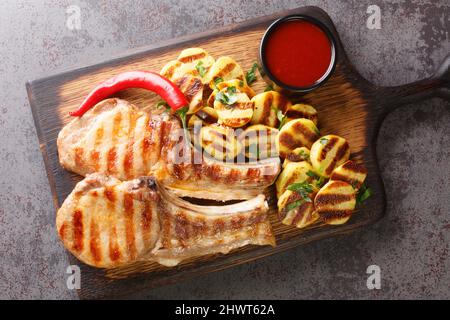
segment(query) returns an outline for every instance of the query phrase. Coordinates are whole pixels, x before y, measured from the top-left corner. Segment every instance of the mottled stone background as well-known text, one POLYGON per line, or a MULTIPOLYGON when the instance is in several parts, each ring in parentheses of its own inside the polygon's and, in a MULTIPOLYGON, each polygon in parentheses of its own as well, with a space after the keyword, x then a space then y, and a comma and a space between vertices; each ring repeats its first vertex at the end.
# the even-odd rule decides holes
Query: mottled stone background
MULTIPOLYGON (((77 298, 76 294, 65 287, 65 269, 68 263, 66 253, 58 241, 53 224, 48 225, 55 213, 26 93, 24 82, 76 65, 93 64, 132 48, 241 21, 281 10, 308 4, 318 5, 327 11, 334 20, 348 54, 360 73, 378 85, 399 85, 429 76, 450 50, 450 5, 448 0, 406 1, 232 1, 222 2, 201 0, 175 1, 160 1, 2 0, 0 5, 0 91, 3 96, 0 106, 0 298, 77 298), (382 12, 382 30, 370 30, 366 27, 367 7, 371 4, 379 5, 382 12), (77 4, 82 12, 81 31, 66 29, 66 7, 77 4)), ((244 265, 182 283, 135 294, 133 298, 444 298, 450 298, 450 160, 450 103, 436 99, 403 107, 390 114, 383 125, 378 142, 379 157, 388 196, 387 216, 375 225, 348 236, 322 241, 244 265), (366 267, 371 264, 380 265, 382 272, 382 289, 370 291, 366 287, 366 267)))

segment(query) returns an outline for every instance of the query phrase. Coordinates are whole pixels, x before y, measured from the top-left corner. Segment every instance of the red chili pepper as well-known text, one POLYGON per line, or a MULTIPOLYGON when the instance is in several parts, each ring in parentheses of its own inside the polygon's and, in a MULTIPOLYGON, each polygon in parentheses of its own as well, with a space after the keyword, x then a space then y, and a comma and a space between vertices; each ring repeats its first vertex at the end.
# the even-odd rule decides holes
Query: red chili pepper
POLYGON ((130 88, 140 88, 147 89, 156 93, 169 104, 170 107, 175 111, 184 107, 188 106, 188 102, 186 98, 179 88, 168 79, 154 72, 140 71, 131 71, 129 72, 125 72, 107 80, 99 85, 92 91, 88 95, 77 110, 69 113, 72 116, 81 116, 99 102, 119 91, 130 88))

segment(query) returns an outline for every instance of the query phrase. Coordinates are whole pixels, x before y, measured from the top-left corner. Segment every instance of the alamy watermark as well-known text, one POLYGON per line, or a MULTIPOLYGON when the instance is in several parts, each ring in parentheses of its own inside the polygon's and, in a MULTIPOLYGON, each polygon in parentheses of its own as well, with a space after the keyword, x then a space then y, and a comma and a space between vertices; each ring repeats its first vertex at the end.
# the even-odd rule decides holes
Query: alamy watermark
POLYGON ((79 266, 75 265, 69 265, 66 270, 66 273, 69 274, 69 275, 66 282, 67 287, 69 290, 80 289, 81 287, 81 271, 79 266))
POLYGON ((66 8, 66 13, 67 17, 66 22, 66 27, 70 30, 81 30, 81 10, 79 6, 75 5, 71 5, 66 8))
POLYGON ((371 30, 376 29, 381 29, 381 10, 379 6, 377 5, 369 5, 366 12, 370 15, 367 20, 366 27, 371 30))
POLYGON ((366 282, 367 288, 370 290, 377 289, 377 290, 381 289, 381 268, 377 265, 371 265, 367 267, 366 273, 369 274, 369 275, 366 282))

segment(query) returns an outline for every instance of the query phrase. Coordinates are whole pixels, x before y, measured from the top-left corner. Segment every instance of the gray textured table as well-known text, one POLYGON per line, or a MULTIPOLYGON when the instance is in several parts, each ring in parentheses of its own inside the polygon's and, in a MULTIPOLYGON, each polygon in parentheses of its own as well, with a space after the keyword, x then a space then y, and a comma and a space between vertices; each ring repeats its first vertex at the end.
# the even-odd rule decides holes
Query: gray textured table
MULTIPOLYGON (((93 64, 130 49, 186 34, 192 33, 307 4, 318 5, 327 11, 334 20, 350 58, 362 75, 377 84, 394 86, 429 76, 450 50, 450 5, 448 0, 407 2, 369 1, 230 1, 225 4, 205 0, 185 1, 38 1, 11 0, 0 2, 0 91, 4 97, 0 104, 0 298, 77 298, 76 293, 66 288, 67 254, 58 241, 53 224, 47 224, 55 215, 48 184, 24 85, 26 81, 76 65, 93 64), (67 7, 77 5, 81 12, 80 30, 67 28, 67 7), (374 4, 381 8, 381 29, 369 29, 367 7, 374 4)), ((436 99, 415 105, 407 105, 389 115, 381 129, 378 154, 388 197, 387 216, 377 224, 353 234, 308 245, 274 256, 172 286, 136 293, 133 298, 444 298, 450 298, 450 103, 436 99), (368 290, 366 268, 373 263, 381 268, 381 290, 368 290)))

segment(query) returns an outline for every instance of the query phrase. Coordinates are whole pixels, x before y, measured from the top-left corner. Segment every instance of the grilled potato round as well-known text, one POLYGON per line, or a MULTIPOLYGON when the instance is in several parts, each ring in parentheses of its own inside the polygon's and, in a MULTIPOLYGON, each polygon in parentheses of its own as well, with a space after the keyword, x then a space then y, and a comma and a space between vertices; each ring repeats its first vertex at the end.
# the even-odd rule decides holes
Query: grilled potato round
POLYGON ((279 218, 283 224, 288 225, 296 226, 298 228, 304 228, 316 222, 319 218, 319 214, 315 211, 313 203, 311 199, 307 201, 298 193, 290 190, 286 190, 280 197, 277 204, 278 208, 278 214, 279 218))
POLYGON ((324 222, 331 225, 338 225, 347 222, 352 214, 356 204, 356 191, 349 183, 341 181, 330 181, 321 188, 315 197, 314 202, 316 210, 324 222))
POLYGON ((294 104, 287 109, 285 116, 287 117, 287 121, 289 121, 301 118, 305 118, 310 120, 317 126, 318 121, 318 117, 316 109, 309 105, 305 104, 294 104))
POLYGON ((287 164, 281 172, 277 179, 276 183, 277 197, 279 198, 286 190, 288 186, 294 183, 311 182, 316 178, 311 174, 313 169, 309 163, 305 161, 299 162, 291 162, 287 164))
POLYGON ((285 159, 283 163, 283 168, 285 167, 287 163, 292 162, 296 162, 305 161, 310 162, 310 151, 308 148, 304 147, 300 147, 293 150, 289 153, 287 154, 285 159))
POLYGON ((189 118, 188 123, 188 127, 193 127, 196 121, 200 121, 202 124, 202 126, 215 123, 218 121, 218 115, 216 110, 210 107, 204 107, 195 114, 194 114, 189 118))
POLYGON ((367 170, 363 164, 357 163, 351 160, 349 160, 344 163, 336 168, 334 170, 331 175, 330 180, 339 181, 343 181, 348 183, 354 187, 357 191, 361 187, 365 180, 367 175, 367 170))
POLYGON ((286 158, 291 152, 297 148, 301 147, 305 147, 310 148, 313 142, 317 140, 319 136, 319 132, 317 128, 311 120, 302 118, 291 121, 285 124, 281 129, 277 139, 277 144, 281 159, 282 158, 286 158))
POLYGON ((252 98, 255 94, 254 90, 245 83, 244 81, 236 79, 232 79, 234 80, 225 81, 218 83, 215 88, 210 95, 207 100, 206 105, 212 107, 214 106, 215 97, 217 93, 221 90, 225 88, 231 87, 235 87, 238 92, 244 93, 250 98, 252 98))
MULTIPOLYGON (((231 127, 241 127, 246 124, 251 120, 253 113, 253 104, 246 94, 238 91, 237 90, 232 94, 235 99, 229 105, 222 100, 217 99, 218 95, 216 95, 216 99, 214 102, 214 108, 217 112, 218 116, 218 123, 231 127)), ((235 87, 226 87, 219 91, 219 93, 229 94, 231 88, 237 88, 235 87)))
POLYGON ((200 134, 201 140, 201 144, 204 150, 210 155, 215 158, 219 160, 227 160, 234 159, 241 151, 242 147, 235 134, 233 129, 228 127, 216 124, 212 124, 201 128, 200 134))
POLYGON ((280 122, 278 118, 277 113, 281 112, 282 116, 291 105, 291 102, 285 97, 279 93, 275 91, 269 91, 258 94, 252 98, 254 105, 254 111, 253 116, 251 122, 253 124, 263 124, 271 127, 278 128, 280 122))
POLYGON ((205 83, 204 80, 207 75, 210 68, 215 61, 213 57, 209 55, 206 51, 200 48, 189 48, 182 51, 176 60, 172 60, 165 65, 160 72, 160 74, 173 81, 187 75, 195 76, 201 78, 203 83, 205 83))
POLYGON ((329 177, 334 169, 338 166, 342 164, 349 159, 350 154, 350 150, 349 146, 347 142, 344 138, 334 135, 326 135, 317 140, 311 147, 310 155, 310 159, 314 169, 314 171, 324 177, 329 177))
POLYGON ((189 75, 185 75, 173 81, 180 89, 184 94, 189 103, 189 107, 188 114, 192 114, 200 110, 203 106, 203 85, 201 79, 198 77, 189 75))
POLYGON ((248 159, 253 160, 266 159, 264 158, 275 157, 279 155, 276 149, 276 139, 278 132, 278 130, 267 126, 258 124, 259 125, 252 125, 245 129, 243 133, 239 136, 239 140, 244 148, 245 155, 248 159))
POLYGON ((211 67, 208 73, 205 77, 205 83, 209 83, 210 88, 214 89, 218 81, 218 80, 225 81, 236 79, 244 82, 246 86, 246 82, 243 70, 235 60, 230 57, 225 56, 219 58, 211 67))

